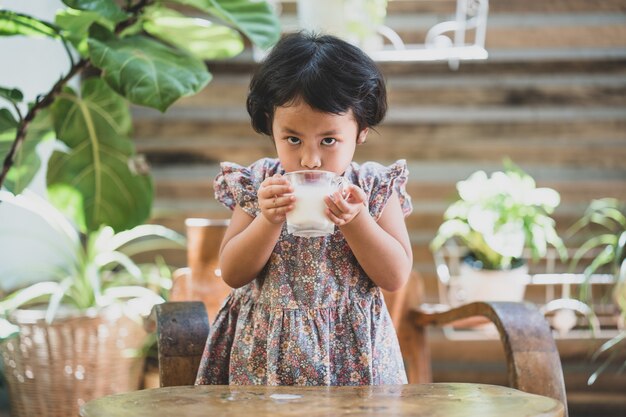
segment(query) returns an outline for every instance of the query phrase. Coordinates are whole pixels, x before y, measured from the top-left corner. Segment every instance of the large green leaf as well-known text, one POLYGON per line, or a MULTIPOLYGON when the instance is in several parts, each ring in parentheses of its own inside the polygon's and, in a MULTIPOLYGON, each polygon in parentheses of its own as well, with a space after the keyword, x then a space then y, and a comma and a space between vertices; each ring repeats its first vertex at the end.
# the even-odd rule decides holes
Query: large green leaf
POLYGON ((72 216, 83 230, 95 231, 103 224, 109 225, 118 232, 142 223, 149 217, 153 196, 153 187, 151 179, 147 172, 138 172, 134 167, 134 146, 128 136, 130 131, 130 116, 127 104, 123 98, 119 96, 100 78, 93 78, 84 82, 80 97, 73 93, 69 88, 59 95, 52 108, 55 128, 58 138, 69 148, 67 152, 55 152, 49 161, 48 178, 48 188, 50 199, 60 210, 72 216))
MULTIPOLYGON (((13 166, 11 168, 3 185, 10 191, 16 194, 21 193, 31 182, 40 168, 41 164, 40 158, 36 152, 36 148, 41 142, 55 139, 48 111, 44 110, 39 112, 33 121, 29 124, 26 137, 21 146, 15 154, 13 166)), ((0 109, 0 163, 2 163, 9 151, 15 139, 17 123, 7 109, 0 109)))
POLYGON ((88 56, 88 48, 87 41, 89 28, 93 23, 97 22, 113 31, 115 25, 95 12, 83 11, 69 8, 59 10, 55 17, 55 23, 62 31, 64 35, 74 46, 83 57, 88 56))
POLYGON ((100 25, 94 24, 90 30, 89 46, 93 64, 103 70, 103 77, 112 88, 135 104, 151 107, 164 111, 174 102, 181 97, 197 93, 210 81, 211 76, 203 62, 179 50, 173 49, 143 36, 131 36, 120 40, 100 25))
POLYGON ((30 16, 6 10, 0 10, 0 36, 12 36, 16 35, 29 36, 41 36, 55 38, 59 38, 59 30, 53 25, 30 16))
POLYGON ((112 22, 117 23, 127 19, 129 15, 120 9, 114 0, 63 0, 63 3, 72 8, 80 10, 94 12, 112 22))
POLYGON ((278 41, 280 34, 280 26, 277 15, 272 11, 267 2, 258 0, 169 0, 175 3, 191 6, 197 9, 213 15, 226 22, 233 25, 240 30, 254 43, 264 49, 271 47, 278 41))
POLYGON ((188 52, 197 58, 205 60, 224 59, 235 56, 242 52, 244 48, 243 40, 239 32, 226 26, 220 25, 205 19, 197 18, 189 18, 179 13, 169 9, 156 6, 147 10, 144 14, 144 30, 153 36, 163 41, 188 52))

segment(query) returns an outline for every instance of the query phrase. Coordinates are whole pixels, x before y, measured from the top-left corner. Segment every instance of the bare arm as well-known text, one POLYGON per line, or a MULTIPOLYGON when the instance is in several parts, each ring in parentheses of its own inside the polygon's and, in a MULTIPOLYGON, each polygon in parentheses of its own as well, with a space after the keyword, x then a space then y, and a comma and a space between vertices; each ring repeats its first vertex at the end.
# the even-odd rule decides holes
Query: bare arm
POLYGON ((350 195, 346 200, 335 194, 335 202, 329 204, 329 216, 340 228, 359 263, 370 278, 381 288, 390 291, 395 291, 401 288, 408 280, 412 266, 412 252, 409 237, 399 199, 394 191, 377 222, 372 218, 364 204, 366 197, 363 191, 355 186, 351 186, 350 195))
POLYGON ((287 196, 283 194, 291 192, 291 187, 287 181, 279 175, 264 180, 257 194, 261 213, 255 218, 244 212, 241 207, 236 206, 228 228, 224 236, 220 250, 220 266, 223 280, 231 287, 238 288, 247 284, 253 280, 265 266, 279 238, 286 215, 293 207, 293 196, 287 196))

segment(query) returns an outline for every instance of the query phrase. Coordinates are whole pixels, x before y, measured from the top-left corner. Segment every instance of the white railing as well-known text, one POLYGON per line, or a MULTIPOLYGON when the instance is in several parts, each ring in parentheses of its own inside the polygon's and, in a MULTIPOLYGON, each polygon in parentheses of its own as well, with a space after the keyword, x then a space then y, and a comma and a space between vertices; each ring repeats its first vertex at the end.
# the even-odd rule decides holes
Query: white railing
MULTIPOLYGON (((451 20, 440 22, 429 28, 423 44, 406 44, 395 30, 384 24, 384 0, 382 14, 380 4, 375 4, 378 0, 297 0, 298 16, 297 22, 283 21, 283 30, 287 32, 304 29, 333 33, 354 43, 366 50, 375 61, 386 62, 447 61, 450 68, 454 70, 458 69, 460 62, 467 60, 486 60, 488 55, 485 45, 489 0, 457 0, 454 15, 451 20), (347 28, 357 25, 362 33, 356 35, 347 28), (366 9, 374 10, 374 16, 364 13, 366 9), (388 45, 383 45, 383 38, 388 41, 388 45), (472 42, 467 42, 474 34, 472 42), (372 37, 379 37, 378 41, 372 37)), ((282 3, 278 0, 269 0, 278 14, 282 14, 282 3)))
POLYGON ((482 60, 487 59, 488 55, 485 45, 489 0, 457 0, 455 20, 440 22, 429 29, 424 44, 405 45, 398 34, 387 26, 382 26, 378 29, 379 33, 390 41, 391 47, 369 52, 370 56, 377 61, 390 62, 425 61, 448 61, 449 67, 454 70, 458 69, 461 60, 482 60), (474 31, 474 40, 471 44, 466 42, 467 36, 470 31, 474 31))
MULTIPOLYGON (((558 338, 573 338, 594 336, 610 338, 626 328, 620 320, 617 307, 608 299, 599 296, 598 291, 609 291, 615 283, 615 278, 612 274, 595 273, 588 280, 583 273, 562 272, 567 270, 567 266, 560 262, 556 250, 548 250, 546 256, 537 263, 532 263, 528 278, 527 294, 532 292, 535 297, 526 296, 525 300, 534 302, 546 317, 558 338), (584 300, 579 298, 576 289, 587 285, 588 293, 584 300)), ((448 245, 434 253, 438 288, 439 304, 423 304, 424 309, 435 311, 445 310, 464 301, 455 298, 455 283, 461 279, 460 268, 466 249, 455 245, 448 245)), ((462 339, 464 332, 448 328, 443 330, 450 339, 462 339)), ((575 249, 569 249, 570 254, 574 253, 575 249)))

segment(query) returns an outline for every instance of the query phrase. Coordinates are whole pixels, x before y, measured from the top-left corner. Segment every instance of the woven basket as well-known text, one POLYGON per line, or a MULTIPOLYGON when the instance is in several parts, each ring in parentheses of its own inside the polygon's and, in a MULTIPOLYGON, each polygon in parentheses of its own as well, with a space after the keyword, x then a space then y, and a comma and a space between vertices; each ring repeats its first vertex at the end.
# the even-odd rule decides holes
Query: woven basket
POLYGON ((146 335, 141 325, 123 315, 121 307, 109 307, 98 312, 88 312, 81 315, 62 313, 49 326, 43 319, 45 312, 38 310, 19 310, 12 315, 11 321, 20 328, 20 336, 0 343, 0 352, 4 362, 11 407, 11 416, 16 417, 69 417, 78 415, 79 407, 87 401, 110 394, 138 389, 143 366, 144 358, 130 355, 129 349, 141 349, 146 335))

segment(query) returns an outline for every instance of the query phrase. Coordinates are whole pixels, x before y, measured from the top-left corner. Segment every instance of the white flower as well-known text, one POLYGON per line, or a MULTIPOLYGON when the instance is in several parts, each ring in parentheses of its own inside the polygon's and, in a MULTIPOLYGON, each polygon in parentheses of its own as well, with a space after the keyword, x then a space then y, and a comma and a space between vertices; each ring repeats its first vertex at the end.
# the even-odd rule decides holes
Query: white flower
POLYGON ((560 202, 560 198, 559 193, 554 190, 550 188, 537 188, 526 194, 523 204, 528 205, 542 206, 543 207, 553 209, 557 207, 560 202))
POLYGON ((499 214, 495 211, 478 206, 473 206, 475 207, 471 207, 467 217, 467 221, 470 227, 476 231, 485 234, 493 234, 495 227, 495 225, 499 218, 499 214))
POLYGON ((456 186, 461 199, 469 203, 480 201, 486 198, 486 196, 491 195, 491 191, 488 185, 489 183, 487 175, 483 170, 473 173, 466 181, 459 181, 456 186))
POLYGON ((517 220, 518 221, 508 222, 497 228, 494 234, 484 234, 485 242, 495 251, 504 256, 516 258, 521 258, 524 249, 525 239, 523 221, 517 220))

